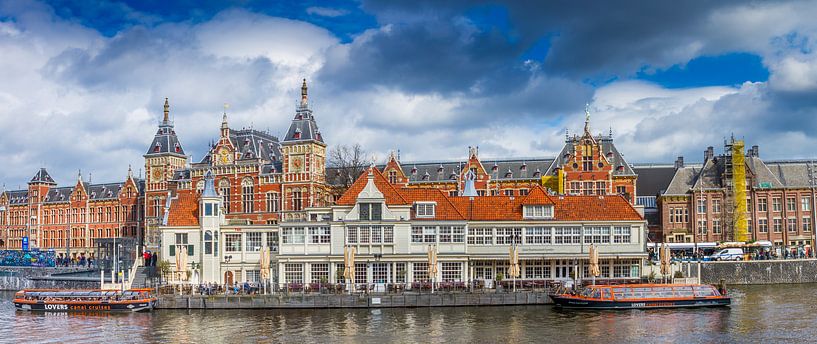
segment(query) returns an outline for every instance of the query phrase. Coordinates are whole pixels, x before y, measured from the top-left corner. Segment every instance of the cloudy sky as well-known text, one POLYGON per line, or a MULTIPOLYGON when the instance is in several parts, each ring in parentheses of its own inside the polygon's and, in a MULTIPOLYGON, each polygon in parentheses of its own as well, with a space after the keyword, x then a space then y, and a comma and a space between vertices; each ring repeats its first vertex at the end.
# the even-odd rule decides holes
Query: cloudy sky
POLYGON ((129 164, 138 172, 161 115, 163 99, 169 97, 176 130, 186 151, 199 161, 218 131, 224 102, 230 104, 228 115, 232 128, 252 127, 282 136, 293 116, 302 77, 309 79, 311 104, 328 145, 358 143, 382 161, 391 149, 401 149, 403 160, 463 159, 469 145, 479 145, 482 157, 540 157, 555 155, 563 145, 565 131, 581 131, 585 104, 590 103, 593 132, 613 132, 618 146, 630 162, 671 162, 678 154, 699 162, 708 144, 721 150, 724 138, 732 134, 760 147, 760 156, 769 159, 816 158, 817 100, 816 1, 617 1, 613 2, 555 1, 542 2, 424 1, 323 1, 280 2, 244 0, 231 2, 182 0, 169 7, 163 0, 122 1, 0 1, 0 179, 8 189, 23 185, 43 165, 59 183, 72 183, 80 169, 95 182, 123 180, 129 164))

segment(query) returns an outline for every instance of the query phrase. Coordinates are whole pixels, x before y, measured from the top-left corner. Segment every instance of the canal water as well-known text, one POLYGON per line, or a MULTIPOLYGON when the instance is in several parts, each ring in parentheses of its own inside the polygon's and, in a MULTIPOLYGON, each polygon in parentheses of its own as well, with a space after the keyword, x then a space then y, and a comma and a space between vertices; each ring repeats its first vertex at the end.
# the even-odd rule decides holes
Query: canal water
POLYGON ((368 343, 383 342, 406 343, 552 343, 717 343, 812 342, 817 334, 817 284, 770 286, 745 286, 729 288, 734 301, 731 307, 718 309, 626 311, 563 311, 548 306, 388 309, 261 310, 157 311, 152 313, 95 315, 91 314, 15 312, 11 303, 12 292, 0 292, 0 342, 5 343, 175 343, 255 343, 274 342, 297 343, 368 343))

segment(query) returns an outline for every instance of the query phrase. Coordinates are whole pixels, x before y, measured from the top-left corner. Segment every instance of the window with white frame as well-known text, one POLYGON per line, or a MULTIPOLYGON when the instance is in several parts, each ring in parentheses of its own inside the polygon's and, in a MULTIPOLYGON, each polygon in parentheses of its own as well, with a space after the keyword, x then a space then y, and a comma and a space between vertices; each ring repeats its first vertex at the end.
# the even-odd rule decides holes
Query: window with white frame
POLYGON ((373 283, 384 283, 388 282, 389 263, 372 263, 372 279, 373 283))
POLYGON ((357 227, 355 226, 350 226, 348 227, 347 228, 347 234, 346 239, 347 243, 351 244, 355 244, 358 243, 357 236, 357 227))
POLYGON ((305 228, 301 227, 285 227, 281 229, 281 240, 282 244, 301 244, 305 243, 305 228))
POLYGON ((701 198, 703 199, 697 199, 697 212, 698 214, 702 214, 706 213, 706 199, 701 198))
POLYGON ((245 271, 246 275, 246 281, 258 283, 256 282, 260 282, 261 278, 260 277, 260 270, 247 270, 245 271))
POLYGON ((380 226, 372 226, 370 227, 371 237, 371 243, 382 243, 382 231, 380 226))
POLYGON ((713 219, 712 221, 712 225, 713 233, 716 234, 721 234, 722 232, 721 220, 719 219, 713 219))
POLYGON ((613 229, 613 243, 631 243, 632 238, 631 233, 631 228, 628 226, 615 226, 613 229))
POLYGON ((522 244, 522 228, 515 228, 509 227, 507 228, 496 228, 496 244, 501 245, 522 244))
POLYGON ((421 218, 431 218, 435 217, 435 211, 436 203, 416 203, 415 205, 416 217, 421 218))
POLYGON ((298 284, 303 283, 303 267, 304 267, 302 263, 285 263, 284 266, 284 275, 286 283, 294 283, 298 284))
POLYGON ((365 220, 378 221, 382 219, 382 203, 359 203, 359 220, 365 220))
POLYGON ((782 201, 780 197, 774 197, 772 200, 772 209, 774 212, 778 212, 782 211, 782 201))
POLYGON ((267 247, 269 247, 272 252, 277 252, 278 250, 278 245, 279 241, 277 232, 268 232, 266 236, 267 247))
POLYGON ((383 243, 393 243, 394 241, 394 227, 392 226, 381 226, 383 231, 383 243))
POLYGON ((528 205, 524 207, 524 218, 553 218, 553 207, 548 205, 528 205))
POLYGON ((329 263, 313 263, 310 268, 311 270, 311 283, 327 283, 329 280, 329 263))
POLYGON ((581 227, 554 227, 554 244, 581 244, 581 227))
POLYGON ((368 226, 362 226, 358 227, 358 237, 359 243, 363 244, 370 243, 371 236, 370 235, 370 227, 368 226))
POLYGON ((451 226, 452 230, 451 232, 452 238, 452 242, 455 243, 464 243, 465 241, 465 227, 463 226, 451 226))
POLYGON ((440 226, 439 229, 439 242, 442 243, 451 243, 452 241, 452 227, 450 226, 440 226))
POLYGON ((242 209, 244 213, 250 213, 254 211, 254 187, 253 182, 251 178, 247 177, 242 180, 242 209))
MULTIPOLYGON (((781 233, 782 231, 782 219, 778 218, 774 218, 776 219, 773 219, 773 232, 776 233, 781 233)), ((714 227, 714 222, 713 225, 714 227)))
POLYGON ((551 242, 550 228, 540 227, 525 227, 525 233, 524 244, 550 244, 551 242))
POLYGON ((267 211, 270 212, 278 212, 280 209, 280 194, 276 192, 270 192, 265 195, 266 207, 267 211))
POLYGON ((468 230, 468 244, 473 245, 493 245, 493 228, 478 228, 470 227, 468 230))
POLYGON ((768 231, 768 220, 764 218, 765 219, 758 219, 758 231, 761 233, 767 233, 768 231))
POLYGON ((801 198, 801 210, 804 211, 810 211, 811 205, 810 198, 811 197, 805 196, 801 198))
POLYGON ((428 263, 424 262, 416 262, 412 264, 413 269, 412 273, 414 281, 429 281, 428 270, 428 263))
POLYGON ((589 244, 589 243, 600 244, 605 244, 610 243, 610 227, 594 226, 592 227, 584 227, 584 243, 589 244))
POLYGON ((358 284, 362 284, 367 283, 367 264, 365 263, 356 263, 355 266, 355 283, 358 284))
POLYGON ((787 211, 792 212, 796 211, 796 199, 793 197, 787 197, 786 202, 786 207, 787 211))
POLYGON ((411 233, 411 242, 414 243, 422 243, 423 241, 423 226, 412 226, 411 233))
POLYGON ((757 210, 760 212, 766 212, 768 209, 767 202, 769 201, 765 198, 759 198, 757 201, 757 210))
POLYGON ((707 234, 708 231, 707 220, 706 218, 699 218, 697 221, 698 230, 698 234, 703 235, 707 234))
POLYGON ((721 211, 721 200, 719 199, 713 199, 712 202, 712 209, 713 213, 720 213, 721 211))
POLYGON ((442 262, 441 267, 442 280, 447 282, 452 281, 462 281, 462 262, 442 262))
POLYGON ((406 263, 395 263, 395 276, 394 278, 396 283, 405 283, 406 281, 406 263))
POLYGON ((309 227, 309 243, 316 244, 325 244, 330 243, 330 227, 326 226, 322 226, 318 227, 309 227))
POLYGON ((225 234, 225 252, 241 252, 241 234, 225 234))
POLYGON ((788 218, 787 221, 787 230, 790 232, 796 232, 797 230, 797 223, 796 218, 788 218))
POLYGON ((811 230, 811 218, 807 217, 803 217, 802 220, 802 226, 803 232, 810 232, 811 230))
POLYGON ((538 260, 540 261, 526 261, 524 273, 524 278, 529 279, 540 279, 551 278, 550 270, 549 266, 544 261, 538 260))
POLYGON ((249 252, 253 252, 260 251, 262 241, 261 238, 262 233, 255 232, 246 233, 246 240, 245 251, 249 252))

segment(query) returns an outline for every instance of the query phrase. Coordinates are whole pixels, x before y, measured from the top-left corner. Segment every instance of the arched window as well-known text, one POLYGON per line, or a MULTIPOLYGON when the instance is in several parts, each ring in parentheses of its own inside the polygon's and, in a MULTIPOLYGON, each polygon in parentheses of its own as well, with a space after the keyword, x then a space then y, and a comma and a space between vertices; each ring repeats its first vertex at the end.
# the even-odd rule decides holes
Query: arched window
POLYGON ((213 244, 212 240, 213 240, 212 232, 208 230, 209 231, 205 231, 204 236, 204 248, 205 254, 212 254, 213 250, 213 244))
POLYGON ((242 207, 244 213, 253 213, 254 193, 253 182, 251 178, 247 177, 242 180, 242 207))
POLYGON ((297 211, 303 210, 302 209, 302 193, 300 189, 293 189, 292 194, 292 210, 297 211))
POLYGON ((219 193, 222 197, 222 202, 225 215, 230 212, 230 204, 229 200, 230 192, 230 184, 226 178, 219 181, 219 193))

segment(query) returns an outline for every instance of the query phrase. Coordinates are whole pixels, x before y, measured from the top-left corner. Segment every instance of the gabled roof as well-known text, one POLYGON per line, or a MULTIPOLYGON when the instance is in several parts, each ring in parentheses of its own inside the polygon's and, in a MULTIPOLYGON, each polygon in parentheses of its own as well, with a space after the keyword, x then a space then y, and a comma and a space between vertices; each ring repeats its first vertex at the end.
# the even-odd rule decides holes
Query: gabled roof
POLYGON ((199 199, 198 192, 185 192, 178 192, 175 199, 171 199, 171 203, 167 222, 167 226, 199 226, 199 199))
POLYGON ((403 188, 398 190, 408 202, 433 202, 436 204, 435 209, 435 216, 432 218, 415 218, 415 209, 412 209, 412 218, 419 220, 453 221, 466 219, 460 211, 451 201, 444 191, 434 188, 403 188))
POLYGON ((526 196, 522 196, 520 204, 525 205, 551 205, 555 203, 552 198, 540 185, 536 185, 530 189, 528 194, 526 196))
POLYGON ((383 195, 387 205, 404 205, 409 203, 388 181, 378 169, 372 167, 363 172, 358 178, 336 202, 339 205, 354 205, 357 201, 358 196, 365 187, 368 182, 368 173, 372 173, 374 178, 374 183, 377 188, 383 195))
MULTIPOLYGON (((615 146, 611 137, 602 137, 601 135, 593 139, 599 143, 601 152, 613 168, 613 176, 634 176, 636 173, 615 146)), ((566 140, 565 145, 553 162, 548 168, 546 173, 550 175, 557 168, 563 168, 565 164, 569 161, 571 155, 574 151, 574 146, 580 144, 580 139, 577 137, 566 140)))
POLYGON ((676 170, 666 190, 661 195, 686 195, 695 183, 700 172, 701 168, 690 166, 685 166, 676 170))
POLYGON ((45 168, 40 168, 40 169, 30 181, 29 184, 39 184, 37 183, 43 184, 41 183, 52 185, 56 185, 56 183, 53 179, 48 173, 45 168))
POLYGON ((636 165, 633 169, 638 176, 636 183, 637 193, 641 196, 656 196, 667 190, 675 174, 675 167, 672 165, 660 165, 640 166, 636 165))

